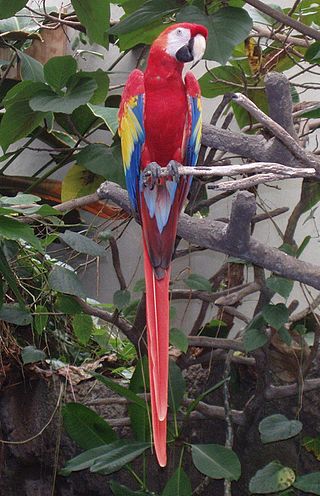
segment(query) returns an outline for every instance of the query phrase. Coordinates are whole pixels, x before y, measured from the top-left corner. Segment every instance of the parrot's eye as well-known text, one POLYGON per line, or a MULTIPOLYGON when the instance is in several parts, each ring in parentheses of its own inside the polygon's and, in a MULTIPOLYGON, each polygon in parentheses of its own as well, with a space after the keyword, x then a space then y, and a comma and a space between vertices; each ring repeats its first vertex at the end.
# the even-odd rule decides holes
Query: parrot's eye
POLYGON ((182 29, 178 28, 176 31, 176 32, 178 35, 182 35, 183 32, 182 29))

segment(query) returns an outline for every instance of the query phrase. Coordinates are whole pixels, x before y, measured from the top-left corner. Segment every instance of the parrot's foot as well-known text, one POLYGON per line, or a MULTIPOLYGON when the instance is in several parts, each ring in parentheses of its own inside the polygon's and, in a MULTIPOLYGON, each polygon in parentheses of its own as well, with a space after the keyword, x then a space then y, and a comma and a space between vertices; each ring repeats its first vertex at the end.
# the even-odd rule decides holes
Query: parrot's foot
POLYGON ((143 182, 144 186, 147 186, 152 190, 160 177, 161 173, 161 169, 160 165, 155 162, 152 162, 147 165, 143 171, 143 182))
POLYGON ((178 183, 180 179, 179 168, 179 163, 174 160, 172 160, 168 163, 167 168, 168 175, 172 176, 173 180, 178 183))

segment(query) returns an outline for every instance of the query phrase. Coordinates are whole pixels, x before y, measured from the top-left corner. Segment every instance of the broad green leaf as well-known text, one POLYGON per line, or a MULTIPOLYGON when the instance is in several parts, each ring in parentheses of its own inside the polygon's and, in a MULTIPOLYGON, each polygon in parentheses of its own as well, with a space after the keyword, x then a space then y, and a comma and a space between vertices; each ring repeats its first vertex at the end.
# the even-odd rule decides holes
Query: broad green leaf
POLYGON ((241 474, 241 466, 237 455, 230 449, 220 445, 214 444, 200 444, 198 445, 192 445, 192 460, 198 470, 202 473, 214 479, 225 479, 231 481, 238 480, 241 474))
POLYGON ((255 475, 251 478, 250 482, 249 487, 250 492, 256 494, 267 494, 282 491, 292 486, 295 480, 295 473, 291 468, 282 466, 278 461, 272 461, 262 469, 257 471, 255 475))
POLYGON ((65 232, 59 235, 60 240, 61 239, 69 246, 75 251, 93 256, 105 256, 106 254, 104 248, 88 237, 76 232, 70 230, 66 230, 65 232))
POLYGON ((99 69, 93 72, 85 72, 81 71, 79 74, 80 76, 83 75, 87 76, 93 79, 96 83, 97 87, 91 99, 90 98, 90 103, 96 105, 103 105, 106 99, 108 93, 109 87, 109 78, 105 71, 99 69))
POLYGON ((168 481, 161 495, 162 496, 192 496, 192 489, 189 477, 180 466, 174 473, 168 481))
POLYGON ((311 239, 311 236, 309 235, 305 237, 302 242, 298 248, 296 252, 296 258, 299 258, 309 243, 311 239))
POLYGON ((1 244, 0 245, 0 272, 7 282, 9 286, 16 298, 18 302, 22 308, 25 306, 24 300, 19 290, 15 274, 12 271, 9 265, 6 257, 2 249, 1 244))
MULTIPOLYGON (((84 167, 88 170, 105 178, 111 179, 113 170, 114 169, 111 148, 103 144, 96 143, 88 145, 79 152, 76 157, 77 162, 79 165, 84 167)), ((114 171, 115 173, 118 171, 114 171)))
POLYGON ((187 352, 188 348, 188 339, 186 335, 182 330, 175 328, 171 328, 170 331, 170 336, 169 341, 170 339, 170 344, 185 353, 187 352))
POLYGON ((114 293, 113 298, 113 303, 120 311, 130 303, 130 299, 131 297, 130 292, 126 289, 124 290, 118 290, 114 293))
POLYGON ((320 198, 320 182, 316 181, 304 179, 302 184, 300 202, 300 207, 303 214, 309 210, 313 207, 319 202, 320 198))
POLYGON ((110 483, 110 487, 112 491, 114 496, 150 496, 150 495, 149 491, 148 493, 141 491, 134 491, 123 485, 113 480, 110 483))
POLYGON ((35 309, 34 322, 34 328, 38 335, 42 335, 46 328, 48 320, 48 310, 46 306, 42 305, 36 305, 35 309))
POLYGON ((187 6, 180 11, 177 15, 177 22, 190 22, 205 25, 209 30, 207 48, 204 57, 207 59, 216 61, 223 65, 226 64, 232 53, 233 48, 247 38, 252 27, 252 20, 249 15, 244 9, 235 7, 226 7, 222 8, 212 15, 208 16, 204 14, 201 10, 194 6, 187 6))
POLYGON ((107 41, 107 32, 109 28, 110 12, 109 0, 72 0, 72 5, 76 12, 78 19, 86 29, 91 43, 97 43, 106 47, 107 41))
POLYGON ((137 442, 126 440, 125 444, 115 446, 116 443, 109 445, 110 450, 103 456, 96 460, 92 466, 90 467, 90 471, 94 473, 96 472, 100 472, 106 475, 113 473, 121 469, 125 465, 126 465, 143 453, 146 449, 150 448, 150 443, 137 442))
POLYGON ((319 63, 320 61, 320 41, 317 41, 315 42, 309 46, 305 54, 305 60, 313 64, 314 63, 319 63))
POLYGON ((105 123, 114 136, 116 132, 118 127, 118 108, 100 106, 89 103, 87 106, 92 112, 95 116, 101 118, 105 123))
POLYGON ((117 439, 116 433, 108 423, 94 411, 84 405, 77 403, 69 403, 63 406, 62 410, 64 426, 69 435, 81 448, 86 450, 111 443, 117 439))
POLYGON ((209 280, 202 276, 198 274, 191 274, 185 279, 184 280, 185 284, 191 289, 210 292, 212 291, 212 286, 209 280))
POLYGON ((263 419, 259 424, 259 431, 261 435, 261 441, 266 444, 266 443, 275 442, 281 440, 288 439, 297 435, 301 431, 303 426, 301 422, 297 420, 291 420, 287 419, 284 415, 278 414, 274 414, 263 419))
POLYGON ((27 80, 37 82, 44 82, 44 76, 43 65, 38 61, 24 52, 17 50, 20 61, 20 72, 22 80, 27 80))
POLYGON ((60 471, 61 475, 68 475, 72 472, 76 471, 80 471, 90 467, 93 463, 101 457, 105 455, 108 451, 116 446, 123 445, 126 441, 120 440, 112 443, 99 446, 85 451, 80 454, 72 459, 68 460, 64 468, 60 471))
POLYGON ((49 274, 48 281, 51 289, 64 293, 84 298, 86 295, 82 285, 76 273, 62 266, 56 265, 49 274))
POLYGON ((258 329, 250 328, 245 331, 243 342, 245 350, 248 353, 253 351, 265 345, 268 341, 268 337, 264 331, 263 329, 258 329))
POLYGON ((95 192, 100 185, 104 179, 103 177, 94 175, 83 167, 76 164, 74 164, 68 171, 64 178, 62 182, 61 197, 61 201, 67 201, 71 199, 78 198, 95 192))
MULTIPOLYGON (((141 441, 148 441, 150 438, 150 420, 145 403, 143 408, 135 403, 131 402, 128 406, 128 411, 131 422, 131 427, 134 433, 136 440, 141 441)), ((149 377, 147 357, 145 356, 138 361, 129 384, 129 389, 136 394, 141 394, 147 392, 149 389, 149 377)))
POLYGON ((28 136, 34 129, 41 125, 46 114, 43 111, 35 112, 30 108, 29 103, 30 98, 43 88, 44 84, 39 82, 23 81, 13 87, 7 94, 4 100, 6 111, 2 118, 0 126, 0 144, 3 150, 6 151, 9 145, 24 137, 28 136))
POLYGON ((170 360, 169 363, 169 378, 168 397, 169 405, 175 414, 179 408, 185 392, 186 390, 186 382, 182 374, 181 370, 174 361, 170 360))
POLYGON ((312 473, 308 473, 308 474, 297 477, 297 478, 293 485, 296 489, 300 490, 308 494, 311 493, 311 494, 320 495, 320 472, 314 472, 312 473))
POLYGON ((23 326, 31 324, 32 318, 31 314, 27 311, 22 309, 18 304, 3 304, 0 310, 0 320, 2 320, 16 325, 23 326))
POLYGON ((98 380, 104 384, 110 389, 121 396, 125 397, 126 398, 130 401, 138 405, 143 408, 146 408, 146 402, 132 391, 126 387, 122 386, 117 382, 106 377, 100 374, 94 373, 93 376, 98 380))
POLYGON ((44 76, 47 82, 53 89, 58 91, 63 89, 66 85, 70 77, 76 73, 77 69, 77 63, 75 59, 70 55, 65 56, 53 57, 44 65, 44 76))
POLYGON ((4 205, 30 205, 40 201, 42 199, 38 196, 19 192, 18 194, 13 197, 4 196, 0 197, 0 203, 4 205))
POLYGON ((74 315, 72 321, 73 330, 76 337, 80 344, 85 345, 89 342, 93 328, 93 324, 91 315, 80 313, 74 315))
POLYGON ((209 98, 211 98, 231 92, 232 93, 241 91, 245 84, 244 77, 242 72, 239 68, 231 66, 221 66, 212 69, 204 74, 199 80, 202 96, 209 98))
POLYGON ((120 20, 120 23, 117 24, 110 29, 109 33, 119 35, 140 29, 153 22, 162 18, 167 15, 172 14, 179 9, 175 0, 147 0, 142 6, 129 15, 120 20))
POLYGON ((42 246, 39 239, 35 235, 32 228, 18 221, 8 217, 2 216, 4 217, 0 217, 0 238, 8 239, 13 240, 23 240, 32 246, 37 250, 42 253, 43 251, 42 246))
POLYGON ((0 19, 10 18, 11 17, 26 6, 28 0, 0 0, 0 19))
POLYGON ((276 329, 280 329, 284 324, 288 322, 289 317, 289 313, 287 307, 283 304, 280 303, 276 305, 269 304, 264 307, 262 311, 262 315, 268 324, 276 329))
POLYGON ((38 92, 37 95, 30 99, 30 106, 34 111, 51 112, 70 114, 77 108, 86 103, 91 99, 97 87, 96 82, 92 79, 86 77, 77 81, 76 84, 71 86, 63 96, 61 96, 56 93, 50 88, 43 89, 38 92))
POLYGON ((144 277, 143 279, 139 279, 138 282, 137 280, 133 289, 134 292, 144 292, 146 288, 145 281, 144 277))
POLYGON ((82 312, 82 308, 80 304, 73 298, 70 296, 59 294, 56 300, 55 307, 58 311, 63 313, 67 315, 74 315, 82 312))
POLYGON ((26 346, 26 347, 22 349, 21 354, 22 360, 24 365, 31 363, 35 363, 46 359, 46 354, 41 350, 37 349, 33 346, 26 346))
MULTIPOLYGON (((121 51, 128 50, 140 44, 151 45, 164 29, 164 25, 162 19, 158 19, 136 30, 126 33, 119 35, 119 46, 121 51)), ((165 28, 166 27, 171 24, 166 24, 165 28)))
POLYGON ((293 286, 293 281, 279 276, 272 275, 271 277, 266 280, 266 286, 270 289, 276 293, 280 294, 282 296, 287 299, 289 296, 292 290, 293 286))

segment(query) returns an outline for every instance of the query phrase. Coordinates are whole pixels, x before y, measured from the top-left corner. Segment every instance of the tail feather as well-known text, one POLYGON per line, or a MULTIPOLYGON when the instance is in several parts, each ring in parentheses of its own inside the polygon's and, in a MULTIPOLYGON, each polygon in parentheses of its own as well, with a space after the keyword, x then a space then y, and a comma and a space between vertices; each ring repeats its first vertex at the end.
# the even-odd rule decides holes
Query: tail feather
POLYGON ((148 343, 149 369, 153 435, 156 454, 160 465, 165 467, 166 463, 166 424, 168 397, 168 357, 169 335, 169 301, 168 294, 170 275, 170 269, 164 271, 164 277, 161 279, 157 279, 150 261, 148 252, 144 242, 144 259, 146 286, 146 304, 148 343))

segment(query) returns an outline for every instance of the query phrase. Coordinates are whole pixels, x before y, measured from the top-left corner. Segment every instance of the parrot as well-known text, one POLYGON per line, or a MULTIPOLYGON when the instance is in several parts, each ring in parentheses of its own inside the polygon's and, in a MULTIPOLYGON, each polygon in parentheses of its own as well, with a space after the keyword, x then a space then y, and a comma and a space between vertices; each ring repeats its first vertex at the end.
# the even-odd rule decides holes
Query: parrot
POLYGON ((138 69, 132 71, 123 90, 118 117, 119 123, 118 130, 121 141, 121 150, 127 188, 132 210, 141 223, 146 290, 146 314, 151 406, 151 417, 154 448, 158 463, 162 467, 166 466, 167 460, 166 446, 167 434, 168 374, 169 356, 169 296, 170 266, 175 246, 178 218, 190 188, 191 176, 179 175, 179 165, 196 166, 201 141, 202 116, 200 87, 194 75, 190 71, 183 75, 184 64, 190 62, 196 63, 204 56, 208 33, 206 26, 190 23, 176 23, 164 29, 151 45, 145 72, 138 69), (168 172, 167 176, 161 176, 161 167, 167 167, 168 172))

